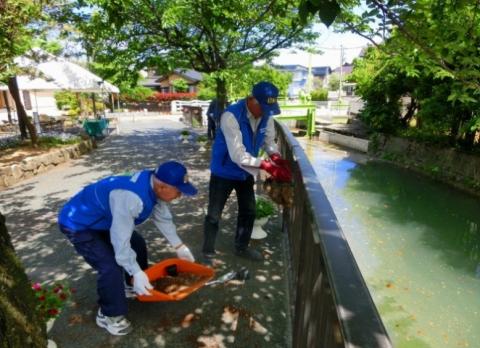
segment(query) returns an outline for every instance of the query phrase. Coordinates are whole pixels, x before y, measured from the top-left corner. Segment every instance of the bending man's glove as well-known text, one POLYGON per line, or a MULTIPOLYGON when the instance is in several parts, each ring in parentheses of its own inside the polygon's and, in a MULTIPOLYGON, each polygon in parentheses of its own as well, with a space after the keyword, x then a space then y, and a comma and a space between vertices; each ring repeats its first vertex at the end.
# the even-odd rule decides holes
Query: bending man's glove
POLYGON ((153 289, 153 285, 151 285, 147 276, 144 271, 139 271, 133 275, 133 290, 139 295, 151 295, 149 291, 147 291, 153 289))
POLYGON ((268 161, 264 160, 263 159, 260 165, 260 169, 264 170, 272 176, 272 178, 278 181, 284 182, 288 182, 292 180, 292 176, 290 170, 287 168, 278 166, 268 161))
POLYGON ((193 262, 195 261, 194 256, 186 245, 182 243, 183 244, 181 244, 175 248, 178 258, 193 262))
POLYGON ((270 158, 276 165, 286 168, 290 170, 290 164, 288 160, 283 159, 279 153, 275 153, 271 155, 270 158))

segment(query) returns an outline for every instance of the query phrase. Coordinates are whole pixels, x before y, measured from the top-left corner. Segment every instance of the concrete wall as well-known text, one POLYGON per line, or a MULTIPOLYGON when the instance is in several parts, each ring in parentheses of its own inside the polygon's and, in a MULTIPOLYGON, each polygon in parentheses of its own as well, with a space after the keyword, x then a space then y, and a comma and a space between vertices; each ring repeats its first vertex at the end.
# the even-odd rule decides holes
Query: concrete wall
POLYGON ((457 187, 476 194, 480 194, 480 156, 460 152, 452 148, 437 148, 431 145, 428 145, 405 139, 393 137, 378 136, 370 141, 369 153, 380 158, 392 161, 401 165, 421 172, 457 187))
POLYGON ((325 141, 329 143, 340 145, 354 150, 366 153, 368 152, 369 142, 368 140, 354 137, 355 136, 349 136, 341 134, 322 130, 319 134, 319 139, 325 141))

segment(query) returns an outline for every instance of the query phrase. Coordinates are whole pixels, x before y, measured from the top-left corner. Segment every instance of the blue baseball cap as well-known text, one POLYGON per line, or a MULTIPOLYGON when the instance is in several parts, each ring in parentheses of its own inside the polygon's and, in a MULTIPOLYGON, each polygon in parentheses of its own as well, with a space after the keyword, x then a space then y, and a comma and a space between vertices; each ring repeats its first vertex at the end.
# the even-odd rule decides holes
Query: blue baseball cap
POLYGON ((159 180, 167 184, 175 187, 181 192, 186 195, 191 196, 197 194, 197 189, 193 185, 189 183, 188 178, 187 170, 184 165, 178 162, 174 161, 167 161, 156 168, 154 172, 154 176, 159 180))
POLYGON ((263 81, 254 85, 252 89, 252 95, 260 104, 264 113, 269 116, 280 114, 280 108, 277 101, 278 96, 279 92, 277 87, 269 82, 263 81))

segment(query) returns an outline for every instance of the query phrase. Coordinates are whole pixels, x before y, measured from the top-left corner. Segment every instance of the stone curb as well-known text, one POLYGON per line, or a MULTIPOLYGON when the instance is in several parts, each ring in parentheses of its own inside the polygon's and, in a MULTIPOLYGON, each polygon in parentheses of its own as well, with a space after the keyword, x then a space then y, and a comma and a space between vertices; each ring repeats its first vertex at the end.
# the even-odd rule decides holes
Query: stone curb
POLYGON ((0 168, 0 189, 11 186, 21 181, 32 177, 36 175, 47 171, 62 163, 68 162, 69 160, 78 158, 82 155, 91 151, 96 145, 94 141, 90 139, 86 140, 82 140, 80 143, 65 147, 37 156, 27 157, 18 163, 0 168))

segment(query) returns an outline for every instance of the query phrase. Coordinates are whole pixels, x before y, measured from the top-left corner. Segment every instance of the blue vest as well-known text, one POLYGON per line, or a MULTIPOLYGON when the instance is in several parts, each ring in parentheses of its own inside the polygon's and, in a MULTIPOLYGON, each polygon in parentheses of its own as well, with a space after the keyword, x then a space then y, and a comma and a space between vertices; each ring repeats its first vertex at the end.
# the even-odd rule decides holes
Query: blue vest
POLYGON ((111 176, 89 185, 84 188, 66 203, 60 212, 58 222, 65 227, 74 231, 89 230, 109 230, 112 224, 112 214, 110 209, 109 200, 110 192, 116 189, 121 189, 130 191, 138 195, 143 203, 143 209, 139 215, 135 220, 135 225, 143 223, 150 215, 157 201, 157 198, 151 186, 151 175, 153 172, 149 170, 145 170, 130 176, 111 176))
MULTIPOLYGON (((253 132, 247 114, 247 109, 246 100, 244 99, 237 103, 229 106, 226 110, 232 113, 238 122, 242 136, 242 140, 247 152, 257 158, 259 150, 263 145, 266 132, 266 128, 269 116, 262 116, 260 123, 255 134, 253 132)), ((223 178, 244 181, 250 174, 241 168, 231 160, 227 147, 224 135, 220 127, 217 131, 212 151, 212 158, 210 167, 212 174, 223 178)))

